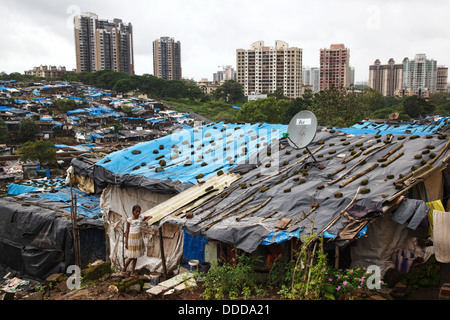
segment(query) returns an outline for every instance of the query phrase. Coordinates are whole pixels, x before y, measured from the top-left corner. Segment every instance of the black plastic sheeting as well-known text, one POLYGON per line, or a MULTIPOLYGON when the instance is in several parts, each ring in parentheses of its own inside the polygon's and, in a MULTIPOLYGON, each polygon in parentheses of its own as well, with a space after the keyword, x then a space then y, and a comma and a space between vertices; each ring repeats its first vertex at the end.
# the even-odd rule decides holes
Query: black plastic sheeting
MULTIPOLYGON (((354 204, 373 210, 381 210, 388 196, 394 195, 398 191, 393 183, 401 174, 406 175, 411 172, 412 165, 420 167, 423 159, 430 160, 429 154, 424 154, 422 159, 416 159, 415 155, 420 154, 424 150, 431 148, 437 153, 443 148, 447 141, 423 136, 416 139, 395 135, 393 141, 382 151, 374 155, 337 183, 331 185, 327 184, 342 173, 328 176, 342 165, 343 158, 336 156, 342 153, 349 155, 349 148, 362 143, 368 148, 372 145, 382 145, 387 136, 379 137, 374 134, 360 135, 342 135, 337 131, 333 133, 329 131, 319 131, 314 140, 308 147, 312 151, 322 144, 323 148, 315 154, 316 163, 311 157, 304 162, 297 164, 288 170, 256 185, 251 184, 271 174, 264 166, 274 155, 268 156, 266 148, 251 157, 251 161, 239 164, 229 171, 236 173, 248 172, 230 186, 246 183, 247 187, 243 190, 240 186, 217 205, 206 204, 207 210, 197 209, 198 214, 188 220, 169 216, 163 221, 181 224, 188 233, 195 235, 197 230, 219 217, 212 218, 201 223, 201 219, 210 212, 220 212, 223 207, 225 213, 232 201, 245 192, 254 192, 254 200, 248 203, 247 207, 260 204, 271 198, 270 202, 256 212, 236 222, 237 215, 230 215, 206 230, 201 230, 201 234, 208 239, 231 244, 247 252, 252 252, 272 233, 280 233, 279 229, 274 227, 281 217, 291 218, 294 222, 311 210, 313 201, 319 204, 319 208, 306 219, 282 231, 288 235, 300 231, 300 236, 310 231, 314 218, 314 232, 319 232, 343 210, 350 203, 363 179, 368 179, 371 192, 367 194, 359 194, 354 204), (405 155, 385 168, 380 165, 376 168, 343 187, 339 185, 353 175, 376 163, 379 158, 400 144, 404 144, 401 150, 405 155), (276 215, 261 222, 257 220, 274 211, 279 211, 276 215), (270 187, 266 192, 260 192, 261 187, 270 187), (300 172, 307 168, 306 176, 300 172), (394 175, 395 179, 388 179, 388 175, 394 175), (264 172, 263 176, 258 176, 258 172, 264 172), (341 197, 334 197, 338 193, 342 193, 341 197), (299 178, 306 181, 299 184, 299 178), (351 144, 344 144, 344 139, 351 144)), ((392 215, 394 221, 402 222, 410 221, 408 228, 415 229, 426 216, 429 210, 424 201, 412 199, 405 199, 392 215)), ((286 139, 281 139, 279 143, 285 146, 279 152, 279 167, 280 171, 285 165, 294 163, 307 154, 307 150, 293 150, 288 144, 286 139)), ((342 231, 347 219, 342 217, 328 229, 329 237, 334 237, 342 231)), ((365 157, 364 153, 359 159, 354 159, 346 164, 347 168, 344 172, 365 157)), ((436 162, 436 166, 440 165, 445 154, 436 162)), ((246 197, 242 197, 239 202, 246 197)))
MULTIPOLYGON (((64 213, 61 209, 53 208, 46 208, 29 203, 17 202, 15 197, 0 198, 0 271, 5 272, 14 271, 26 278, 42 281, 50 275, 56 273, 66 273, 68 266, 75 264, 72 227, 69 212, 64 213)), ((82 217, 78 224, 80 232, 81 256, 82 267, 98 259, 105 259, 105 236, 102 222, 82 217)))
POLYGON ((115 174, 101 166, 91 165, 75 158, 71 161, 71 164, 74 169, 75 174, 93 179, 94 183, 95 193, 98 194, 110 184, 117 185, 121 187, 134 188, 142 188, 156 193, 169 194, 177 194, 193 186, 192 184, 175 182, 171 180, 162 180, 143 177, 144 176, 126 174, 120 175, 115 174))
POLYGON ((116 185, 122 187, 137 188, 141 188, 152 192, 164 194, 176 194, 185 190, 194 185, 186 183, 175 182, 171 180, 159 180, 136 175, 125 174, 121 175, 117 175, 101 166, 94 166, 93 176, 96 190, 106 188, 110 184, 116 185))

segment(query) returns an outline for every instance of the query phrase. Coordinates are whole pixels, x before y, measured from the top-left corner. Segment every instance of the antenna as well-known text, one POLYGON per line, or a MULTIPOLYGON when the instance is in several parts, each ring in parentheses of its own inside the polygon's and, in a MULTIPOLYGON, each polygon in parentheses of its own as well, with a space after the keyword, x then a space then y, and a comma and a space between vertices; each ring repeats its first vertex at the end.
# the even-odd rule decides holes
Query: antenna
POLYGON ((310 111, 304 110, 296 114, 291 120, 288 127, 288 132, 282 135, 287 138, 290 145, 295 149, 300 150, 298 149, 306 148, 314 160, 316 162, 317 162, 313 155, 307 147, 312 141, 315 137, 317 129, 317 119, 315 115, 310 111))

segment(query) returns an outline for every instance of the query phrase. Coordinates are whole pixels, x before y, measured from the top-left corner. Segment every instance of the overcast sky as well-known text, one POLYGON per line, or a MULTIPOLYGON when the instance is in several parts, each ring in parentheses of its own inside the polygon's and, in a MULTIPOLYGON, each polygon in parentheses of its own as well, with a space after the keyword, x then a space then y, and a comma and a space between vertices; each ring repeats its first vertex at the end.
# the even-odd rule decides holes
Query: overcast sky
POLYGON ((82 12, 92 12, 98 14, 99 18, 111 20, 117 18, 132 23, 134 31, 135 74, 153 74, 152 53, 152 41, 163 36, 173 37, 181 42, 183 77, 196 80, 203 78, 212 79, 212 75, 224 65, 231 65, 236 69, 236 48, 249 49, 253 42, 261 40, 268 46, 274 46, 275 40, 283 40, 293 47, 300 47, 303 51, 303 66, 319 67, 319 50, 336 43, 343 43, 350 51, 350 63, 355 69, 357 82, 368 80, 369 66, 378 58, 384 65, 392 57, 398 64, 406 57, 413 59, 416 53, 425 53, 429 59, 435 59, 439 65, 450 66, 450 0, 419 1, 387 0, 239 0, 99 0, 0 0, 0 72, 23 72, 39 65, 61 65, 71 69, 76 67, 73 24, 73 16, 82 12))

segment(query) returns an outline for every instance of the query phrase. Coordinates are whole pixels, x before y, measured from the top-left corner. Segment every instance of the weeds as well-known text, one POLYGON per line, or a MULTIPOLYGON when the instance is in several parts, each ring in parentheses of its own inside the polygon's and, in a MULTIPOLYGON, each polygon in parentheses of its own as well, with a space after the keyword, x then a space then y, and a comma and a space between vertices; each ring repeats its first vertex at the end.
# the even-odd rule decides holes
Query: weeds
POLYGON ((210 270, 202 276, 204 287, 202 298, 207 300, 214 299, 219 300, 228 299, 232 300, 239 299, 248 299, 255 295, 259 297, 264 297, 269 289, 275 289, 282 299, 316 300, 323 299, 328 300, 361 298, 368 295, 369 291, 367 281, 372 273, 364 268, 344 269, 336 269, 328 265, 327 255, 323 248, 323 238, 312 235, 302 239, 303 243, 310 243, 309 247, 303 245, 299 251, 295 253, 294 259, 290 260, 286 258, 275 260, 269 273, 265 280, 258 281, 257 272, 253 270, 254 263, 262 259, 241 254, 237 254, 231 262, 220 265, 216 262, 212 264, 210 270))
POLYGON ((236 258, 232 259, 231 263, 225 263, 220 266, 217 262, 213 262, 209 271, 202 277, 205 289, 201 297, 207 300, 213 299, 220 300, 227 299, 234 300, 240 297, 247 299, 253 294, 261 292, 257 285, 257 278, 253 266, 258 259, 242 254, 236 253, 236 258))

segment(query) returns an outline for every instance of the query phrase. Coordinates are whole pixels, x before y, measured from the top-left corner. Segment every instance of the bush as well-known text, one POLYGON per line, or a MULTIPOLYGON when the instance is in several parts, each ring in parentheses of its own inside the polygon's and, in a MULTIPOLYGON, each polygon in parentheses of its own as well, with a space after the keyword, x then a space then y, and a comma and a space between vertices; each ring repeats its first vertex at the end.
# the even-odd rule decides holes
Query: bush
POLYGON ((240 295, 247 299, 253 293, 257 293, 257 286, 256 273, 253 268, 253 265, 256 261, 256 259, 242 254, 236 254, 236 258, 232 259, 231 263, 225 263, 221 265, 216 262, 212 263, 211 268, 203 277, 205 289, 201 297, 207 300, 214 299, 220 300, 227 299, 233 300, 238 298, 240 295))
POLYGON ((30 141, 26 143, 20 148, 19 148, 18 152, 21 157, 21 161, 24 162, 37 160, 41 163, 45 163, 49 165, 54 165, 57 161, 56 151, 53 143, 49 141, 39 140, 35 142, 30 141))
MULTIPOLYGON (((370 272, 368 272, 366 268, 338 269, 332 268, 327 268, 325 273, 327 278, 325 284, 323 292, 324 297, 331 299, 337 298, 341 296, 352 295, 363 295, 369 290, 367 284, 367 279, 373 274, 370 272)), ((381 280, 380 285, 385 284, 381 280)))

